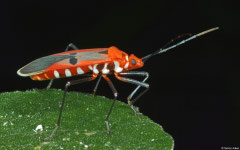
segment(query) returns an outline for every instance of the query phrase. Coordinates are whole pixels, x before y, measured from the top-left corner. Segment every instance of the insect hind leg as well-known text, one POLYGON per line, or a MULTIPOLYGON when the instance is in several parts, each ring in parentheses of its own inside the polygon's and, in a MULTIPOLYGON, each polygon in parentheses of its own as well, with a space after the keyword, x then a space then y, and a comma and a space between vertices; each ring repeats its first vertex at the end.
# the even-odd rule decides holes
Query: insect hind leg
MULTIPOLYGON (((68 51, 70 48, 74 50, 80 49, 78 48, 72 43, 69 44, 68 44, 64 52, 68 51)), ((54 79, 51 79, 48 84, 46 88, 46 90, 50 89, 52 85, 54 79)))
POLYGON ((65 86, 64 93, 62 100, 62 103, 60 108, 58 120, 56 126, 49 137, 48 137, 43 140, 50 140, 53 136, 58 128, 60 126, 62 113, 63 109, 66 96, 67 91, 70 86, 73 85, 78 84, 89 81, 93 80, 97 77, 95 76, 91 76, 93 77, 89 77, 77 80, 69 81, 67 82, 65 86))
POLYGON ((65 50, 65 52, 69 50, 71 48, 73 50, 78 50, 79 49, 75 44, 72 43, 68 44, 68 45, 65 50))

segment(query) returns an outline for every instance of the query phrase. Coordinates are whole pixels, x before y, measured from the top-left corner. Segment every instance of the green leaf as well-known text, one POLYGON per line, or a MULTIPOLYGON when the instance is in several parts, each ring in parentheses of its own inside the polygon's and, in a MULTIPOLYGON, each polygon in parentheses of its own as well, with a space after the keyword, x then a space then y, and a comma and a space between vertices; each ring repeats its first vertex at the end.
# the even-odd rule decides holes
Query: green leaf
POLYGON ((44 138, 48 137, 54 128, 58 118, 59 109, 63 94, 62 90, 50 89, 52 90, 37 90, 8 92, 0 94, 0 149, 83 149, 94 149, 99 150, 103 149, 120 150, 151 150, 169 150, 173 149, 174 145, 173 139, 169 134, 165 132, 161 126, 155 123, 147 117, 143 115, 135 115, 128 105, 122 102, 117 101, 109 120, 112 136, 109 136, 106 131, 105 118, 108 112, 112 102, 112 100, 99 96, 93 96, 89 94, 74 92, 68 92, 66 98, 65 105, 63 111, 61 126, 58 129, 53 137, 50 141, 44 141, 44 138), (38 125, 42 125, 43 130, 34 131, 38 125))

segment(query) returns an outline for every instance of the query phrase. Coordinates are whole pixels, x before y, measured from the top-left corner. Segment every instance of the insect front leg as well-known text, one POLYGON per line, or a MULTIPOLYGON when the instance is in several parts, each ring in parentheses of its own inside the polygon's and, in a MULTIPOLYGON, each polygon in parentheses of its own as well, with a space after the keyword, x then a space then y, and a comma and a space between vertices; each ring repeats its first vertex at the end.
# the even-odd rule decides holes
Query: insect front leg
POLYGON ((140 71, 131 71, 127 72, 119 73, 119 75, 131 76, 145 76, 145 77, 142 82, 132 79, 122 77, 118 76, 118 74, 115 73, 116 78, 122 81, 127 82, 138 85, 128 97, 127 96, 128 103, 131 108, 134 112, 136 115, 137 113, 137 112, 134 108, 133 104, 144 94, 149 90, 149 84, 145 83, 145 82, 148 78, 149 77, 149 73, 148 72, 140 71), (132 98, 137 91, 138 91, 140 87, 144 87, 147 88, 143 91, 136 97, 132 100, 132 98))
MULTIPOLYGON (((70 48, 74 50, 75 50, 79 49, 72 43, 68 44, 68 45, 65 50, 65 52, 69 50, 70 48)), ((46 90, 50 89, 50 88, 52 85, 54 79, 51 79, 46 88, 46 90)))
POLYGON ((94 75, 91 77, 85 78, 77 80, 69 81, 67 82, 65 86, 64 93, 62 100, 62 103, 60 108, 58 120, 55 128, 52 132, 50 136, 44 139, 46 140, 50 140, 53 136, 57 129, 60 125, 62 113, 64 105, 66 95, 68 88, 72 85, 78 84, 89 81, 93 80, 97 77, 94 75))
MULTIPOLYGON (((137 76, 145 76, 145 77, 142 82, 146 82, 146 81, 149 77, 149 73, 144 71, 127 71, 129 72, 125 72, 119 73, 119 75, 130 76, 134 75, 137 76)), ((132 105, 137 99, 134 99, 134 102, 132 99, 132 102, 131 100, 133 96, 139 89, 141 86, 139 85, 132 91, 134 92, 130 92, 132 93, 127 97, 128 103, 130 103, 130 100, 132 105)))
POLYGON ((111 132, 109 126, 109 122, 108 121, 110 116, 115 103, 118 95, 118 93, 116 89, 111 81, 106 75, 102 75, 103 77, 107 82, 113 93, 114 97, 114 99, 111 106, 109 111, 105 120, 106 124, 107 132, 110 136, 111 134, 111 132))

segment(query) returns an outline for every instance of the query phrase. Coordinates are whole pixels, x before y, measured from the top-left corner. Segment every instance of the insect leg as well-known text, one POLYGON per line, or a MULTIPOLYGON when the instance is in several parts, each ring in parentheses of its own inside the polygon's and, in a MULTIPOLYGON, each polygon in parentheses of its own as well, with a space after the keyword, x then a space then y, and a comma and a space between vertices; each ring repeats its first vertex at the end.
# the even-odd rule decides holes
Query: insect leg
POLYGON ((93 91, 93 94, 95 97, 97 89, 99 85, 100 81, 102 77, 101 75, 100 75, 98 80, 93 91))
POLYGON ((80 48, 76 47, 73 43, 72 43, 68 44, 68 45, 65 50, 65 52, 69 50, 70 48, 74 50, 78 50, 80 48))
MULTIPOLYGON (((74 51, 75 50, 79 49, 72 43, 68 44, 68 45, 65 50, 65 52, 69 50, 71 47, 74 51)), ((46 88, 47 90, 50 89, 50 88, 52 85, 54 79, 51 79, 46 88)))
MULTIPOLYGON (((141 76, 145 76, 145 77, 142 82, 145 82, 149 77, 149 73, 148 72, 140 71, 128 71, 130 72, 125 72, 119 73, 119 75, 123 75, 127 76, 130 75, 128 76, 132 75, 141 76)), ((133 103, 133 101, 131 102, 131 100, 134 94, 138 91, 141 86, 139 84, 127 98, 128 102, 129 105, 130 103, 130 101, 132 105, 136 100, 135 98, 133 103)))
MULTIPOLYGON (((135 102, 143 95, 150 89, 148 88, 147 88, 143 91, 136 97, 132 100, 128 97, 128 103, 130 107, 134 112, 136 114, 138 114, 134 107, 133 103, 134 105, 134 101, 135 102)), ((134 90, 131 94, 133 95, 134 90)), ((130 95, 129 94, 129 96, 130 96, 130 95)), ((140 114, 141 114, 141 113, 140 112, 140 114)))
POLYGON ((102 75, 103 77, 107 82, 113 93, 114 97, 114 99, 111 106, 109 111, 105 120, 106 124, 107 132, 110 136, 111 134, 111 132, 109 128, 109 124, 108 121, 113 108, 116 101, 116 99, 118 95, 118 93, 116 89, 111 81, 106 75, 102 75))
POLYGON ((97 77, 96 76, 92 76, 92 77, 85 78, 77 80, 69 81, 66 83, 63 97, 61 106, 60 108, 58 120, 55 128, 49 137, 45 138, 45 140, 50 140, 53 136, 57 129, 60 125, 62 113, 65 100, 66 95, 68 88, 72 85, 78 84, 89 81, 93 80, 97 77))
POLYGON ((46 88, 46 90, 50 89, 52 85, 54 79, 51 79, 48 84, 46 88))
POLYGON ((120 77, 117 73, 115 73, 115 77, 120 80, 124 82, 126 82, 140 86, 147 88, 149 88, 149 84, 147 83, 142 82, 137 80, 124 77, 120 77))
POLYGON ((118 75, 116 72, 115 74, 116 78, 122 81, 138 85, 133 92, 129 95, 127 99, 128 101, 128 103, 131 108, 134 112, 136 114, 137 114, 135 109, 134 108, 133 103, 137 100, 144 94, 149 90, 149 84, 148 84, 144 82, 148 79, 149 75, 147 72, 140 72, 132 71, 134 72, 129 72, 119 73, 120 76, 121 75, 133 75, 146 76, 142 82, 136 80, 123 77, 118 76, 118 75), (141 92, 137 97, 132 100, 131 99, 133 96, 141 86, 147 88, 142 92, 141 92))

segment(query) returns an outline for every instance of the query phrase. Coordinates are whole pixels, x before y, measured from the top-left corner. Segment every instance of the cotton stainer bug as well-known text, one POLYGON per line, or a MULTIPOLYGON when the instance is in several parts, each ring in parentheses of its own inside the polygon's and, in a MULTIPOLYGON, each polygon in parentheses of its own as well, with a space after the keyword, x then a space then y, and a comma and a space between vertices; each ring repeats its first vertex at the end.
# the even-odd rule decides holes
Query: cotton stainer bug
POLYGON ((163 53, 193 39, 218 29, 218 27, 213 28, 194 35, 171 46, 156 51, 142 58, 139 58, 134 55, 133 54, 129 55, 124 52, 113 46, 108 48, 104 48, 88 49, 79 50, 75 45, 69 44, 64 52, 51 55, 37 59, 28 64, 17 71, 17 74, 24 77, 29 76, 34 80, 51 80, 46 88, 48 89, 52 86, 53 79, 69 77, 80 75, 86 75, 89 77, 76 80, 66 82, 62 103, 60 109, 58 121, 55 128, 51 134, 47 139, 51 139, 59 126, 60 126, 61 117, 64 104, 65 98, 68 88, 72 85, 78 84, 96 79, 99 75, 99 78, 94 89, 93 93, 95 94, 97 90, 100 81, 102 76, 106 80, 111 89, 113 93, 114 97, 112 104, 105 120, 107 132, 110 134, 110 130, 109 128, 108 121, 116 100, 118 95, 118 93, 116 89, 111 81, 107 76, 109 74, 114 74, 116 78, 122 81, 138 85, 133 91, 127 98, 129 104, 132 110, 136 113, 132 104, 137 100, 149 89, 149 84, 145 82, 149 76, 148 72, 140 71, 129 71, 143 67, 145 61, 153 56, 159 54, 163 53), (136 80, 124 77, 122 76, 144 76, 145 78, 141 81, 136 80), (147 88, 132 100, 132 98, 137 91, 141 87, 147 88), (68 51, 71 48, 76 50, 68 51))

